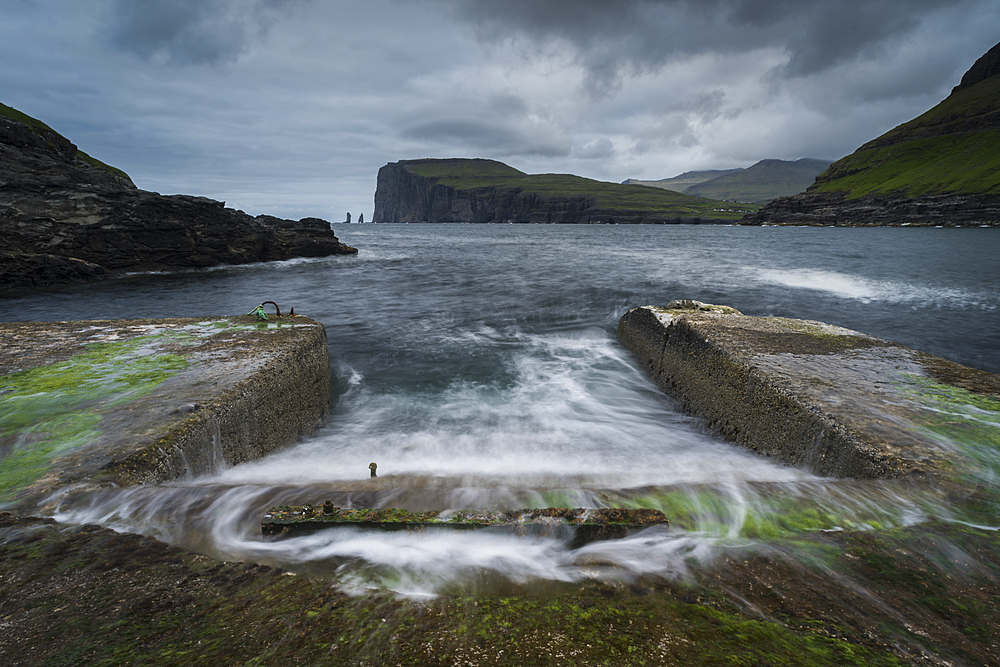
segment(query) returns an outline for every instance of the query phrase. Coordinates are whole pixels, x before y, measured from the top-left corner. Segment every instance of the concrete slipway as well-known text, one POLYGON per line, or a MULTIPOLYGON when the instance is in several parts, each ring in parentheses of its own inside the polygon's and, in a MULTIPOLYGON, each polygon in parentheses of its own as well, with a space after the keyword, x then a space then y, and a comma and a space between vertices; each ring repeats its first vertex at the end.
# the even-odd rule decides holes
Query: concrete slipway
POLYGON ((45 513, 63 496, 99 487, 156 483, 212 471, 222 460, 230 464, 251 460, 289 444, 314 428, 330 408, 330 376, 326 334, 322 325, 305 317, 271 317, 265 322, 254 316, 175 319, 2 324, 0 335, 0 506, 45 513))
MULTIPOLYGON (((627 581, 619 587, 597 582, 546 594, 529 587, 520 595, 447 595, 430 602, 413 602, 377 593, 354 599, 323 582, 259 565, 215 562, 146 537, 0 512, 0 660, 6 664, 311 664, 496 665, 575 664, 664 665, 773 664, 827 665, 993 664, 1000 640, 1000 621, 993 610, 1000 593, 1000 533, 988 527, 939 520, 890 530, 816 532, 723 552, 717 561, 692 569, 689 581, 627 581)), ((102 486, 148 484, 212 470, 220 457, 234 464, 282 447, 313 428, 329 407, 329 367, 323 326, 302 317, 271 321, 231 318, 0 325, 0 505, 23 512, 47 512, 56 499, 102 486)), ((821 473, 843 477, 909 479, 960 488, 963 481, 993 470, 993 481, 983 485, 988 517, 995 517, 996 452, 1000 446, 999 378, 852 331, 815 322, 745 317, 725 308, 681 302, 632 310, 622 317, 618 334, 659 384, 718 431, 745 446, 821 473)))
MULTIPOLYGON (((272 317, 264 322, 253 316, 178 319, 1 324, 0 358, 0 507, 44 512, 66 494, 104 486, 149 484, 212 471, 222 460, 230 464, 252 460, 291 443, 314 428, 330 408, 330 374, 325 329, 308 317, 272 317)), ((965 475, 985 453, 976 443, 993 442, 1000 418, 1000 376, 969 368, 868 335, 818 322, 744 316, 731 308, 681 300, 662 307, 647 306, 626 312, 617 333, 658 385, 725 437, 765 455, 829 476, 860 479, 965 475)))
POLYGON ((780 318, 744 316, 731 308, 692 301, 675 301, 664 307, 647 306, 628 311, 620 320, 617 336, 640 361, 657 385, 727 438, 756 451, 822 475, 854 479, 921 478, 948 479, 969 476, 984 467, 995 469, 1000 430, 1000 376, 976 370, 866 334, 818 322, 780 318))

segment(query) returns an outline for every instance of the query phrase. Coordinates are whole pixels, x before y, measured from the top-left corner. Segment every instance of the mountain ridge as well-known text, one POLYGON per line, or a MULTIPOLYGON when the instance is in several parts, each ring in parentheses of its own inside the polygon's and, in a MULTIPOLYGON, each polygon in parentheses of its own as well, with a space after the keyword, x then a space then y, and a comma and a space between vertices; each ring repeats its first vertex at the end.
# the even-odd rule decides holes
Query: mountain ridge
POLYGON ((930 110, 868 142, 849 155, 837 160, 802 194, 776 199, 756 213, 748 214, 740 224, 791 224, 856 226, 915 225, 957 226, 974 225, 1000 226, 1000 43, 975 62, 948 96, 930 110))
POLYGON ((628 179, 622 183, 664 188, 683 193, 723 201, 731 201, 764 204, 778 197, 800 193, 813 183, 816 177, 830 166, 830 161, 811 158, 800 158, 793 161, 774 159, 764 159, 749 167, 720 170, 690 171, 675 177, 653 181, 628 179))

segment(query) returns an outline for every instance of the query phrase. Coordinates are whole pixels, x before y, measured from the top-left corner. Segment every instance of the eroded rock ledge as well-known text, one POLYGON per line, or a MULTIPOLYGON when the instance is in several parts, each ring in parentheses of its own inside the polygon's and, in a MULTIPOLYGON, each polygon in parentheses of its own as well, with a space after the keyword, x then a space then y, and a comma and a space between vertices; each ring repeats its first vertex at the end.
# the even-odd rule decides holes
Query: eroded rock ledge
POLYGON ((892 226, 940 226, 945 227, 1000 226, 1000 197, 962 193, 931 195, 912 197, 901 195, 871 195, 850 199, 843 193, 807 192, 800 194, 776 199, 757 212, 748 214, 736 224, 749 225, 871 227, 892 226))
POLYGON ((975 415, 966 424, 961 416, 962 405, 1000 415, 1000 376, 970 368, 858 332, 813 321, 745 316, 729 308, 679 300, 664 307, 645 306, 628 311, 620 320, 617 336, 638 359, 658 386, 728 439, 788 464, 804 467, 818 474, 846 478, 887 478, 962 475, 967 471, 977 438, 975 415))

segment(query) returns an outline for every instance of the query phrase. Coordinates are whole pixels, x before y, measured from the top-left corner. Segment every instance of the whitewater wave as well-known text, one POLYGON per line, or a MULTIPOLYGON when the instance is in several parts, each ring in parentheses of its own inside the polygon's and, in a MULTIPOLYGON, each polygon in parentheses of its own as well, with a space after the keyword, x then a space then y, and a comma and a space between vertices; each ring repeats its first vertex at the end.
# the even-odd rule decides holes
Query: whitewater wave
POLYGON ((743 267, 743 270, 750 279, 763 284, 830 293, 838 297, 860 301, 861 303, 884 302, 902 304, 909 303, 933 307, 958 306, 995 310, 999 294, 974 293, 968 290, 929 285, 925 285, 893 280, 876 280, 829 270, 801 269, 767 269, 756 267, 743 267))

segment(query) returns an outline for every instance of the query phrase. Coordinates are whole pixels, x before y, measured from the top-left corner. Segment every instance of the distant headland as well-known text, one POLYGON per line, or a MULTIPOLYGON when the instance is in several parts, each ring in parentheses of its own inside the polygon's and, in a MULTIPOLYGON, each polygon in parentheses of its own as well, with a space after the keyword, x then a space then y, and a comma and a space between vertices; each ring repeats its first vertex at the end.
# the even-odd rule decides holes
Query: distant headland
POLYGON ((603 182, 567 174, 528 175, 501 162, 484 159, 435 159, 403 160, 385 165, 378 171, 373 222, 566 223, 641 224, 732 224, 758 206, 713 200, 658 188, 603 182))

